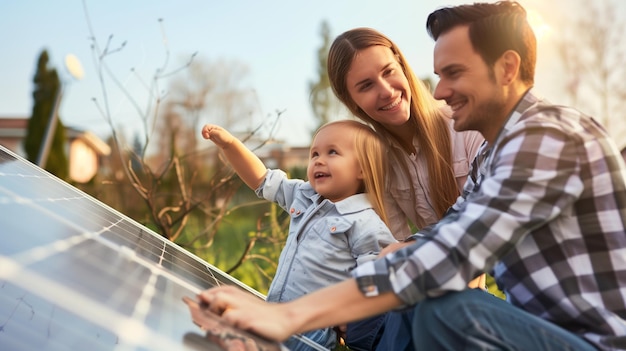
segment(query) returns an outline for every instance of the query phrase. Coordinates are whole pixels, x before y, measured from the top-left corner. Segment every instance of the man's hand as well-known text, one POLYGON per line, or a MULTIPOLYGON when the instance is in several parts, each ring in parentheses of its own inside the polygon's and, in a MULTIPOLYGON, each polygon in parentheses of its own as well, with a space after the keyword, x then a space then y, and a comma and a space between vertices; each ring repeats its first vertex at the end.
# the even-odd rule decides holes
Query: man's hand
POLYGON ((291 335, 295 333, 294 324, 290 318, 285 304, 268 303, 234 286, 223 286, 206 290, 198 295, 200 302, 213 313, 221 316, 223 321, 234 327, 257 334, 270 340, 282 341, 287 339, 291 335))

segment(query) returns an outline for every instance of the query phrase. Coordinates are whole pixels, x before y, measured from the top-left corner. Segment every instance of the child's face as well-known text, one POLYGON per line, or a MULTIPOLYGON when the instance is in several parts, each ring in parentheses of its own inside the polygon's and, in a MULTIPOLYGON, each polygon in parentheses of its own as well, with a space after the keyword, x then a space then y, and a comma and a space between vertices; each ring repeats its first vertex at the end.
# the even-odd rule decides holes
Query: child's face
POLYGON ((352 127, 340 124, 324 126, 316 135, 311 146, 309 156, 309 162, 307 170, 307 177, 314 190, 325 198, 335 202, 342 200, 359 192, 362 187, 363 173, 358 163, 356 152, 354 145, 355 131, 352 127))

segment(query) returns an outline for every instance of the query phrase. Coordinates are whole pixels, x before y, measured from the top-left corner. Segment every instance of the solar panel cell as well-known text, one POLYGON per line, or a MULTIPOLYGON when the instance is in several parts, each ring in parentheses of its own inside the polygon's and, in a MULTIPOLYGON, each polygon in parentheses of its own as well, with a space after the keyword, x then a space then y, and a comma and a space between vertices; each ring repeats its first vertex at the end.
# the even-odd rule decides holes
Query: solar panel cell
MULTIPOLYGON (((182 301, 184 296, 194 296, 201 290, 221 284, 233 284, 260 297, 259 293, 111 208, 65 183, 0 146, 0 350, 223 350, 234 341, 233 336, 244 337, 259 349, 281 349, 280 345, 225 326, 220 328, 229 331, 228 340, 221 339, 220 335, 207 335, 193 322, 188 308, 182 301)), ((214 322, 220 327, 219 317, 214 322)))

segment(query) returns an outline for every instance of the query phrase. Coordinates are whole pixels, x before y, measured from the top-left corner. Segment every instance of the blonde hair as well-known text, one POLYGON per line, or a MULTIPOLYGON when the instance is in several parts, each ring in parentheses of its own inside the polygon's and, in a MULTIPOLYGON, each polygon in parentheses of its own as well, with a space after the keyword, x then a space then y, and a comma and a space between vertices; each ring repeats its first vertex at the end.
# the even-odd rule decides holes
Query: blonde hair
MULTIPOLYGON (((379 45, 390 49, 395 56, 407 79, 411 91, 410 120, 427 163, 429 181, 430 203, 438 217, 442 217, 445 212, 455 201, 459 194, 458 188, 453 169, 451 137, 447 118, 428 89, 421 80, 417 79, 400 50, 391 40, 379 32, 369 28, 357 28, 345 32, 337 37, 332 44, 329 51, 327 66, 331 86, 335 94, 355 116, 372 126, 389 144, 397 138, 381 124, 370 117, 352 100, 347 87, 346 78, 353 60, 359 51, 375 45, 379 45)), ((395 148, 389 148, 395 160, 399 165, 407 179, 411 178, 407 162, 402 151, 395 148)), ((411 181, 411 194, 414 205, 416 203, 415 194, 415 187, 411 181)), ((427 223, 414 223, 420 227, 427 223)))
POLYGON ((386 155, 386 144, 379 134, 366 124, 355 120, 336 120, 323 125, 316 131, 316 135, 321 130, 329 126, 344 125, 349 127, 355 129, 354 146, 358 163, 363 173, 364 191, 373 208, 387 226, 389 227, 387 216, 384 204, 385 185, 387 181, 388 165, 386 155))

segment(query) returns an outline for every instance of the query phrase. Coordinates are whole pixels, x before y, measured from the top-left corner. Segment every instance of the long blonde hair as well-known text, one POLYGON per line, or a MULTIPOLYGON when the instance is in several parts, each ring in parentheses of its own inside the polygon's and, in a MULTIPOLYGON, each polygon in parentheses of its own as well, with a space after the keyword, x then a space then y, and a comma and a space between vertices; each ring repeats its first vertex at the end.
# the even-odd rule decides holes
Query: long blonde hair
POLYGON ((363 172, 364 191, 373 208, 387 226, 389 227, 386 210, 384 204, 385 185, 387 181, 388 165, 386 156, 387 150, 385 141, 367 124, 354 120, 336 120, 325 124, 316 131, 316 134, 325 127, 341 124, 355 129, 354 147, 357 157, 357 161, 363 172))
MULTIPOLYGON (((455 201, 459 193, 453 169, 451 137, 447 118, 428 89, 421 80, 417 79, 400 50, 391 40, 378 31, 368 28, 357 28, 345 32, 337 37, 332 44, 329 51, 327 67, 331 86, 335 94, 347 107, 353 114, 365 122, 372 125, 374 129, 386 139, 388 144, 397 138, 381 124, 370 117, 352 100, 347 87, 346 78, 353 60, 359 51, 375 45, 387 47, 393 52, 408 81, 411 92, 410 119, 420 145, 420 149, 426 159, 429 179, 430 203, 438 217, 442 217, 445 212, 455 201)), ((395 160, 399 164, 407 179, 411 177, 406 159, 402 151, 395 148, 389 148, 395 160)), ((416 201, 413 182, 410 182, 412 190, 411 195, 415 205, 416 201)), ((414 223, 420 227, 427 223, 414 223)))

